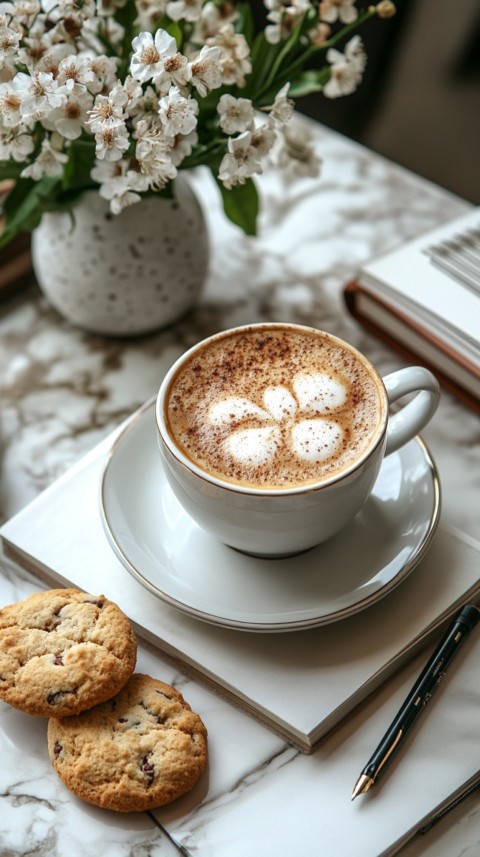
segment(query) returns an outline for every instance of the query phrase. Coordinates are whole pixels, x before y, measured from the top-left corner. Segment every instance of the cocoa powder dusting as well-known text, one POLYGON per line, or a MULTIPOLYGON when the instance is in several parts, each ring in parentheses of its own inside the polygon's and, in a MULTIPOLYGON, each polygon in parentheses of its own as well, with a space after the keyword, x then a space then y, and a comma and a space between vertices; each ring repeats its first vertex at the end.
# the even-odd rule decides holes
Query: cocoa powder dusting
POLYGON ((286 488, 328 477, 349 467, 377 437, 382 422, 385 400, 377 379, 356 354, 320 332, 279 325, 267 332, 255 328, 211 341, 188 361, 173 380, 170 388, 167 421, 169 431, 185 454, 202 469, 228 481, 260 488, 286 488), (340 426, 342 438, 337 451, 322 462, 305 461, 293 452, 291 439, 294 426, 303 420, 315 420, 323 417, 340 426), (268 432, 269 427, 275 427, 275 455, 268 461, 260 461, 248 455, 242 465, 228 451, 228 440, 233 433, 241 433, 253 429, 268 432), (320 413, 312 397, 301 398, 295 388, 295 378, 312 376, 318 373, 344 386, 347 392, 345 400, 341 405, 325 396, 320 413), (211 405, 228 399, 247 401, 251 406, 249 413, 225 406, 225 414, 221 424, 212 424, 209 417, 211 405), (280 387, 293 398, 294 404, 274 412, 266 405, 264 394, 280 387))

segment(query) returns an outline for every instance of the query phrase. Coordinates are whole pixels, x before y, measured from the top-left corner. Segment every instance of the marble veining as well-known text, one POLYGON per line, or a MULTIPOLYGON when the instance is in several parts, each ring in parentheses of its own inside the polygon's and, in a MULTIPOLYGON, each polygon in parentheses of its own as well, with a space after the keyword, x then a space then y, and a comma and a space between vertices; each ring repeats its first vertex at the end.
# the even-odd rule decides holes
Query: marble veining
MULTIPOLYGON (((201 169, 192 181, 205 209, 212 249, 209 277, 199 306, 172 328, 138 339, 110 339, 89 335, 69 325, 46 302, 35 285, 0 305, 0 517, 3 521, 25 505, 113 429, 128 414, 155 393, 166 370, 184 349, 211 333, 230 326, 262 320, 288 320, 328 329, 362 348, 383 374, 402 366, 400 358, 360 328, 346 313, 340 291, 363 261, 463 211, 466 203, 311 121, 298 119, 311 131, 324 164, 320 178, 290 181, 270 171, 261 180, 262 214, 257 238, 244 237, 221 215, 219 194, 201 169)), ((302 755, 254 720, 184 674, 146 645, 140 646, 138 668, 176 685, 207 723, 211 735, 209 769, 190 795, 153 813, 120 815, 83 804, 66 790, 52 770, 46 749, 46 721, 0 706, 0 857, 34 854, 40 857, 81 857, 101 851, 104 857, 166 857, 180 853, 160 829, 162 824, 192 857, 244 857, 245 853, 275 857, 321 852, 321 796, 315 794, 315 758, 302 755)), ((478 418, 445 393, 438 413, 424 435, 437 463, 443 487, 443 519, 474 536, 478 535, 478 501, 480 482, 480 424, 478 418)), ((410 842, 400 853, 404 857, 472 857, 480 852, 480 813, 478 795, 473 795, 427 834, 410 842)), ((0 577, 0 603, 10 603, 42 587, 5 564, 0 577)), ((341 856, 355 857, 355 847, 343 830, 341 856)))

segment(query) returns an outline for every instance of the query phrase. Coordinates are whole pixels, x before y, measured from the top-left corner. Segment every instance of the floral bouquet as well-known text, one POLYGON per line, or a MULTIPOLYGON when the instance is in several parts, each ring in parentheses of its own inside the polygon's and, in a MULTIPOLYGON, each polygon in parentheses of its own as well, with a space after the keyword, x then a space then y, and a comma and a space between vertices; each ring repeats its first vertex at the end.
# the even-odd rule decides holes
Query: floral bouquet
POLYGON ((226 215, 248 234, 254 234, 259 203, 253 176, 260 174, 267 158, 283 166, 295 164, 301 173, 315 175, 319 164, 307 141, 300 138, 288 127, 296 98, 316 91, 331 99, 353 92, 362 78, 366 57, 359 35, 350 32, 374 15, 386 18, 395 13, 394 3, 384 0, 359 12, 352 0, 265 0, 266 27, 256 34, 249 3, 196 0, 3 0, 0 4, 0 180, 12 179, 12 188, 4 202, 5 227, 0 244, 4 244, 22 230, 34 230, 44 211, 72 209, 81 192, 96 188, 115 214, 149 194, 171 195, 176 172, 205 164, 211 171, 221 191, 226 215))

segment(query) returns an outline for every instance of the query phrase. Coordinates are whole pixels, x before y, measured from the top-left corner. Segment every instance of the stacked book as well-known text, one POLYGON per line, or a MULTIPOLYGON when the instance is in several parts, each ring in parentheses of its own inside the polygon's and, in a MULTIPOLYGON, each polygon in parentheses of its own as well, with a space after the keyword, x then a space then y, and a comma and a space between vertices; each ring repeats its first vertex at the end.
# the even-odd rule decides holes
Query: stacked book
POLYGON ((443 385, 476 411, 480 411, 480 209, 475 208, 462 216, 368 263, 360 270, 357 279, 346 286, 344 294, 347 306, 354 317, 367 328, 402 354, 405 359, 424 365, 431 369, 443 385))

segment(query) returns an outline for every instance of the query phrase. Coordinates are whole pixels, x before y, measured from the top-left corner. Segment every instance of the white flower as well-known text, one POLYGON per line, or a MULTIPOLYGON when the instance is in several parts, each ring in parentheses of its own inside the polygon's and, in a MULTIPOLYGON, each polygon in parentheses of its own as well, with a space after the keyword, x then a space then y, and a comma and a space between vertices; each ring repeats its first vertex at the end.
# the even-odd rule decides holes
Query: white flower
POLYGON ((7 15, 11 20, 13 26, 20 24, 29 28, 31 23, 40 12, 40 3, 36 0, 15 0, 15 2, 2 2, 0 5, 0 13, 7 15))
POLYGON ((11 159, 17 162, 25 162, 34 149, 34 143, 31 135, 21 126, 0 129, 0 161, 7 161, 11 159))
POLYGON ((362 75, 366 62, 366 58, 360 37, 356 35, 347 43, 344 54, 332 48, 328 50, 326 57, 331 66, 331 77, 322 90, 324 95, 330 98, 339 97, 353 93, 362 79, 362 75))
POLYGON ((184 86, 190 81, 191 73, 187 58, 177 51, 176 40, 163 29, 158 29, 154 38, 150 33, 144 32, 132 41, 132 46, 135 52, 132 57, 130 68, 132 76, 142 83, 152 79, 156 88, 160 94, 166 94, 171 85, 184 86))
POLYGON ((164 156, 152 158, 147 158, 139 160, 142 173, 148 180, 148 186, 154 190, 160 190, 165 187, 168 183, 176 177, 177 173, 177 169, 172 160, 172 159, 165 155, 164 156))
POLYGON ((20 113, 26 119, 33 119, 38 120, 52 109, 61 106, 65 97, 59 90, 57 81, 53 79, 53 75, 42 72, 34 73, 30 76, 20 71, 14 78, 12 83, 21 100, 20 113))
POLYGON ((9 82, 12 80, 15 75, 17 70, 15 64, 12 62, 6 62, 0 69, 0 83, 9 82))
POLYGON ((105 159, 109 161, 115 161, 120 160, 123 154, 129 147, 130 142, 125 124, 120 124, 110 127, 100 128, 95 134, 96 147, 95 152, 98 159, 105 159))
POLYGON ((131 102, 136 102, 143 97, 143 89, 140 83, 134 79, 131 75, 127 75, 123 84, 119 81, 115 87, 111 91, 110 96, 116 100, 117 96, 123 100, 124 104, 130 106, 131 102))
POLYGON ((163 67, 161 72, 153 77, 153 82, 155 87, 161 96, 168 93, 170 86, 175 85, 179 87, 183 87, 187 85, 191 77, 191 70, 187 58, 182 54, 178 52, 165 56, 162 62, 163 67))
POLYGON ((56 177, 61 175, 63 171, 63 165, 68 160, 68 156, 64 153, 59 151, 53 147, 49 139, 44 139, 40 152, 34 162, 24 169, 21 173, 21 177, 28 178, 38 181, 45 176, 56 177))
POLYGON ((262 172, 262 167, 257 149, 252 144, 252 134, 249 130, 241 134, 236 138, 228 138, 228 152, 223 158, 220 165, 218 178, 228 190, 236 186, 245 184, 246 180, 254 175, 262 172))
POLYGON ((100 184, 99 192, 101 197, 110 201, 110 209, 113 214, 118 214, 125 208, 140 201, 141 197, 139 193, 148 189, 148 180, 139 172, 129 168, 129 161, 121 160, 113 163, 97 162, 95 166, 91 171, 91 177, 100 184))
POLYGON ((174 21, 183 20, 191 22, 196 21, 200 18, 203 0, 172 0, 172 2, 168 2, 166 9, 168 16, 174 21))
POLYGON ((165 14, 166 10, 167 0, 136 0, 135 6, 136 5, 138 16, 136 23, 137 23, 141 31, 152 30, 156 22, 165 14))
POLYGON ((265 27, 265 38, 268 43, 274 45, 280 43, 281 40, 288 37, 289 33, 289 29, 287 29, 284 16, 280 11, 276 10, 270 12, 267 17, 271 23, 265 27))
POLYGON ((251 133, 251 145, 260 158, 264 158, 271 150, 276 140, 276 131, 267 123, 253 129, 251 133))
POLYGON ((320 174, 321 161, 315 151, 310 135, 306 134, 305 129, 301 129, 289 126, 286 126, 281 129, 281 145, 278 152, 277 161, 278 165, 296 176, 316 177, 320 174))
POLYGON ((91 178, 98 183, 101 184, 106 181, 111 179, 118 175, 123 175, 129 166, 129 162, 122 161, 116 162, 111 162, 99 161, 97 160, 90 173, 91 178))
POLYGON ((198 55, 190 64, 191 82, 196 88, 201 97, 205 97, 209 91, 220 87, 223 82, 223 68, 221 60, 221 51, 219 47, 211 47, 204 45, 198 55))
POLYGON ((134 126, 143 119, 148 119, 153 123, 158 122, 158 115, 159 99, 158 95, 152 86, 147 86, 141 95, 132 99, 128 105, 128 115, 132 120, 134 126))
POLYGON ((175 39, 162 29, 157 29, 154 38, 150 32, 143 32, 132 40, 132 47, 134 52, 131 59, 130 67, 130 71, 133 77, 142 83, 162 74, 164 66, 163 59, 174 55, 177 51, 175 39))
POLYGON ((235 84, 240 87, 245 86, 245 76, 251 72, 252 68, 250 60, 250 50, 245 37, 242 33, 235 33, 234 29, 232 24, 226 24, 222 26, 217 34, 207 40, 207 45, 215 47, 219 47, 221 51, 222 72, 223 84, 228 85, 235 84))
POLYGON ((60 60, 58 67, 57 82, 65 87, 68 92, 85 92, 87 88, 85 81, 89 68, 87 58, 73 54, 60 60))
POLYGON ((253 125, 255 113, 251 100, 243 98, 236 98, 229 94, 223 94, 220 99, 217 107, 217 111, 220 117, 220 126, 226 135, 230 135, 243 132, 249 129, 253 125))
POLYGON ((117 10, 117 9, 122 8, 126 5, 127 0, 96 0, 97 8, 97 14, 100 16, 113 16, 117 10))
POLYGON ((149 120, 145 119, 139 120, 136 126, 134 136, 136 143, 136 150, 135 155, 138 160, 159 157, 167 154, 171 147, 173 138, 165 135, 162 126, 158 117, 153 121, 153 117, 149 120))
POLYGON ((360 35, 356 35, 345 45, 345 55, 347 59, 351 64, 356 66, 357 70, 362 74, 366 66, 366 56, 363 44, 360 35))
POLYGON ((24 39, 18 53, 18 60, 26 66, 31 74, 38 72, 50 73, 54 79, 57 79, 59 65, 62 59, 72 54, 74 49, 71 45, 63 42, 57 43, 53 43, 54 35, 54 30, 46 34, 41 28, 36 36, 34 26, 30 32, 30 36, 24 39))
POLYGON ((10 58, 15 56, 21 37, 20 33, 7 26, 0 26, 0 67, 10 58))
MULTIPOLYGON (((118 25, 113 21, 113 26, 109 26, 112 19, 106 19, 98 17, 92 17, 82 20, 77 15, 77 21, 68 19, 68 29, 74 33, 81 31, 82 46, 97 56, 102 54, 105 49, 105 45, 102 39, 108 38, 112 45, 118 44, 119 36, 118 25)), ((66 22, 58 21, 58 28, 66 30, 66 22)), ((66 34, 69 41, 68 32, 66 34)))
POLYGON ((96 94, 111 90, 117 81, 116 73, 119 60, 117 57, 109 57, 102 55, 97 56, 88 57, 86 67, 82 72, 80 78, 81 82, 85 83, 91 93, 96 94))
POLYGON ((155 189, 159 189, 165 186, 169 180, 174 178, 178 172, 171 156, 171 151, 174 144, 174 138, 165 136, 161 125, 152 123, 147 120, 140 120, 137 126, 135 134, 137 139, 135 155, 143 175, 147 177, 149 186, 155 189))
POLYGON ((289 122, 292 116, 294 108, 294 102, 287 97, 290 86, 290 83, 286 83, 278 92, 275 98, 274 103, 268 110, 270 117, 278 124, 283 125, 289 122))
POLYGON ((190 155, 194 147, 198 142, 198 135, 196 131, 193 131, 186 135, 178 135, 175 137, 169 153, 172 163, 177 167, 181 164, 184 159, 190 155))
POLYGON ((196 24, 192 39, 195 44, 205 44, 208 38, 215 36, 223 25, 234 22, 239 15, 233 4, 223 4, 219 7, 213 2, 206 2, 201 9, 201 14, 196 24))
POLYGON ((71 23, 81 27, 82 23, 88 19, 94 17, 96 13, 96 7, 95 0, 81 0, 81 3, 76 0, 41 0, 41 6, 43 11, 47 13, 50 19, 58 21, 68 19, 71 23))
POLYGON ((127 98, 124 92, 112 91, 109 96, 97 95, 92 109, 88 111, 90 117, 88 121, 91 127, 93 132, 101 131, 124 124, 125 115, 123 110, 127 98))
POLYGON ((316 26, 309 30, 308 31, 308 38, 312 44, 318 46, 323 45, 327 41, 330 36, 332 31, 330 25, 325 23, 319 22, 316 26))
POLYGON ((51 131, 56 131, 65 138, 70 140, 77 139, 81 134, 83 129, 87 127, 88 123, 88 112, 92 105, 93 97, 86 91, 77 93, 73 92, 69 94, 62 106, 54 109, 44 118, 43 123, 44 127, 51 131))
POLYGON ((277 0, 264 0, 264 4, 269 11, 267 18, 271 23, 265 29, 265 38, 271 44, 277 44, 281 41, 287 40, 292 31, 303 17, 312 7, 310 0, 293 0, 287 5, 282 3, 277 0))
POLYGON ((263 408, 248 399, 234 396, 214 402, 209 408, 208 419, 212 426, 225 430, 232 429, 223 442, 225 453, 246 465, 261 466, 272 461, 283 444, 287 444, 293 454, 310 464, 326 461, 340 449, 343 441, 343 430, 332 416, 347 401, 348 391, 345 385, 327 375, 318 372, 306 374, 299 373, 293 377, 291 390, 282 385, 267 389, 263 396, 263 408), (242 428, 242 422, 248 422, 250 427, 242 428))
POLYGON ((22 122, 22 117, 20 111, 21 97, 11 82, 0 83, 0 114, 3 125, 9 127, 16 126, 22 122))
POLYGON ((188 134, 196 128, 199 109, 198 103, 192 98, 183 96, 177 87, 172 87, 167 95, 160 100, 158 113, 162 122, 164 133, 168 136, 174 137, 178 134, 188 134))
POLYGON ((321 20, 330 24, 336 22, 338 19, 345 24, 353 23, 358 18, 358 11, 354 6, 355 0, 322 0, 319 7, 319 15, 321 20))

